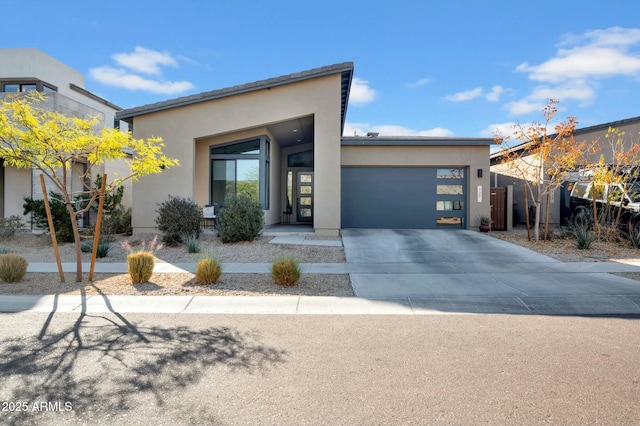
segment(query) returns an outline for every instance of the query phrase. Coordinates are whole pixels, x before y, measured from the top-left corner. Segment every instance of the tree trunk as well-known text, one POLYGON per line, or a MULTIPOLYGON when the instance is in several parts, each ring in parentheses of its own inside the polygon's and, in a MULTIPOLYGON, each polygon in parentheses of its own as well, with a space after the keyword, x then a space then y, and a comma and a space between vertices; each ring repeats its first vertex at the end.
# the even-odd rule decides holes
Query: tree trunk
POLYGON ((70 216, 74 237, 76 252, 76 282, 82 282, 82 258, 80 238, 79 230, 78 226, 76 213, 72 205, 69 200, 69 196, 65 196, 66 206, 70 216))
POLYGON ((544 236, 544 240, 547 241, 548 239, 549 217, 550 207, 550 199, 551 193, 549 189, 548 188, 546 201, 545 216, 545 221, 544 236))
POLYGON ((540 232, 539 233, 540 225, 540 217, 541 203, 540 199, 537 199, 535 205, 536 208, 535 215, 534 238, 535 242, 539 242, 539 238, 540 232))

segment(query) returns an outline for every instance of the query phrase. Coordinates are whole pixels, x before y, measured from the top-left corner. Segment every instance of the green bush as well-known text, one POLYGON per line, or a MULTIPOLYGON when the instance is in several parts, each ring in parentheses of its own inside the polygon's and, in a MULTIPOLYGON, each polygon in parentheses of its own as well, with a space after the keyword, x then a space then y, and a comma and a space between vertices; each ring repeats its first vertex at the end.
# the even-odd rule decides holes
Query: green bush
POLYGON ((225 201, 225 205, 218 211, 216 228, 218 236, 223 243, 231 243, 243 241, 251 241, 258 237, 262 229, 264 212, 258 202, 243 193, 236 196, 228 197, 225 201))
MULTIPOLYGON (((71 223, 71 219, 61 195, 52 191, 49 194, 49 201, 53 224, 58 242, 74 242, 74 237, 71 223)), ((48 221, 45 206, 43 200, 35 200, 27 196, 23 205, 24 215, 32 214, 32 221, 37 227, 49 230, 48 221)))
POLYGON ((0 217, 0 237, 5 238, 10 238, 14 236, 17 232, 21 230, 23 225, 21 217, 14 215, 7 218, 0 217))
POLYGON ((0 278, 3 282, 7 282, 11 283, 21 281, 27 271, 28 261, 23 256, 16 254, 2 254, 0 257, 0 278))
POLYGON ((571 238, 575 239, 577 248, 582 249, 590 249, 591 244, 597 239, 597 235, 590 228, 590 223, 587 221, 577 221, 572 224, 568 225, 565 234, 571 238))
POLYGON ((158 215, 155 220, 159 230, 163 232, 162 241, 170 246, 179 245, 182 241, 182 235, 194 234, 199 237, 202 219, 202 208, 189 199, 178 197, 169 196, 169 200, 159 204, 158 215))
POLYGON ((1 245, 0 246, 0 255, 3 254, 13 253, 12 252, 12 250, 8 247, 1 245))
POLYGON ((301 274, 297 260, 290 258, 276 260, 272 265, 272 276, 275 282, 278 284, 286 286, 293 286, 299 279, 301 274))
POLYGON ((221 269, 217 261, 211 258, 205 258, 200 260, 197 265, 195 278, 197 283, 202 284, 212 284, 217 282, 221 274, 221 269))
MULTIPOLYGON (((107 257, 110 251, 112 246, 112 242, 107 238, 99 238, 98 245, 96 253, 96 258, 102 258, 107 257)), ((82 242, 81 245, 81 251, 87 253, 93 253, 93 242, 82 242)))
POLYGON ((152 275, 154 266, 154 256, 151 252, 141 251, 139 252, 131 253, 127 256, 128 272, 133 283, 147 283, 150 279, 152 275))

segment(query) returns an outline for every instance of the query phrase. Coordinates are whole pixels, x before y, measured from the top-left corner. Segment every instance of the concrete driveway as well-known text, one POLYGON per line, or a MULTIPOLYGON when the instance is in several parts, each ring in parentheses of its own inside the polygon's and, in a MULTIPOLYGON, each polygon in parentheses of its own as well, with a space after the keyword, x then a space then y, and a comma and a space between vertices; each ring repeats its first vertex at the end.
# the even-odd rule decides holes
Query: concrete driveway
POLYGON ((617 264, 613 262, 563 263, 532 251, 474 231, 466 230, 392 230, 344 229, 342 233, 347 262, 359 266, 359 272, 350 274, 356 296, 371 299, 397 300, 401 303, 408 303, 415 309, 430 309, 448 312, 568 314, 586 315, 607 315, 611 314, 640 315, 640 282, 613 275, 606 272, 640 270, 637 266, 617 264))

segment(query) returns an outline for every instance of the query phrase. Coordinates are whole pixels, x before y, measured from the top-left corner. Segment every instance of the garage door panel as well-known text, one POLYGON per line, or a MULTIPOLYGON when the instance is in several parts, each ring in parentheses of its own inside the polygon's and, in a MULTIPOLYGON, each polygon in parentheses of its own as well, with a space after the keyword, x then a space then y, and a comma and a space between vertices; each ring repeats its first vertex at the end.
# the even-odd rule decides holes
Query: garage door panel
POLYGON ((420 229, 437 228, 439 224, 444 226, 457 222, 440 218, 462 218, 464 224, 466 201, 466 186, 462 179, 446 180, 437 177, 437 168, 359 167, 343 167, 341 195, 342 209, 342 228, 375 228, 420 229), (443 193, 437 196, 436 191, 443 193))

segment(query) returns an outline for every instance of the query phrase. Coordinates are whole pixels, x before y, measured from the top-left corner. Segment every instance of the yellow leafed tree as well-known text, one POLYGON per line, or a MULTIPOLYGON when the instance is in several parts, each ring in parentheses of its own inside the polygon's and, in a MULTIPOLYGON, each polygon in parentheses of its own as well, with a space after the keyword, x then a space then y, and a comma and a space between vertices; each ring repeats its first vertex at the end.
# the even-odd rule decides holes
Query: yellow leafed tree
POLYGON ((50 180, 62 197, 70 216, 77 255, 77 282, 82 281, 82 264, 77 216, 89 210, 99 194, 100 188, 93 188, 86 184, 93 167, 109 161, 123 159, 129 164, 129 174, 113 180, 106 191, 111 192, 128 179, 136 180, 140 176, 158 173, 165 169, 178 165, 178 161, 165 156, 162 151, 163 145, 161 137, 153 137, 145 139, 134 139, 131 133, 124 133, 117 129, 100 128, 100 119, 96 116, 84 118, 70 117, 58 112, 49 110, 41 105, 44 100, 44 94, 34 91, 27 94, 11 95, 0 102, 0 158, 4 159, 6 165, 37 170, 50 180), (68 178, 71 174, 72 166, 78 163, 86 164, 86 173, 80 176, 83 189, 73 192, 68 178), (81 194, 90 200, 77 208, 73 200, 81 194))

